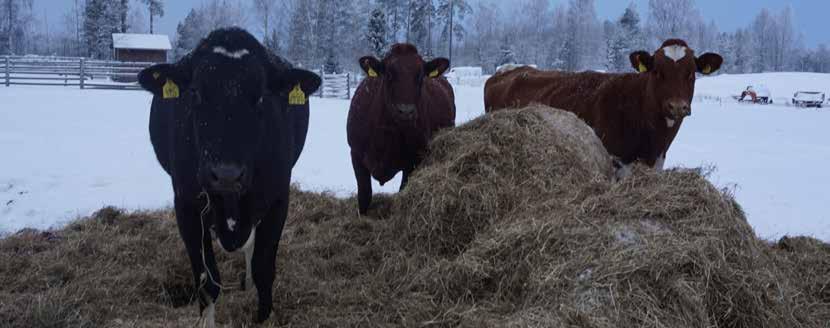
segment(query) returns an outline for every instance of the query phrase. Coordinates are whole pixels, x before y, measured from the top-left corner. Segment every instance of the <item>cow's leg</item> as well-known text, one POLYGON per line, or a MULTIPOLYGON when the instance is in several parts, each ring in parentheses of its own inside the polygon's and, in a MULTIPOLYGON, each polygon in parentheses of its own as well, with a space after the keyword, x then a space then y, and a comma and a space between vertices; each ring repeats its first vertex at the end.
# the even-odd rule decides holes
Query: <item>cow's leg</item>
POLYGON ((255 236, 257 227, 255 226, 252 230, 247 242, 244 246, 243 249, 245 255, 246 267, 246 271, 241 284, 243 291, 254 287, 252 272, 252 261, 254 250, 255 241, 256 237, 255 236))
POLYGON ((177 224, 189 258, 199 300, 201 319, 205 327, 215 327, 215 304, 221 290, 220 286, 221 282, 217 264, 213 253, 208 224, 202 224, 198 209, 189 205, 179 199, 176 199, 177 224))
POLYGON ((254 249, 252 261, 253 275, 253 280, 257 291, 258 299, 258 307, 255 319, 255 323, 261 323, 268 319, 272 310, 272 290, 275 277, 275 265, 278 246, 288 211, 288 200, 286 199, 277 202, 265 217, 257 228, 255 236, 254 249))
POLYGON ((361 157, 357 154, 353 152, 351 156, 358 188, 358 206, 360 215, 366 215, 372 200, 372 193, 371 176, 369 170, 363 164, 360 159, 361 157))

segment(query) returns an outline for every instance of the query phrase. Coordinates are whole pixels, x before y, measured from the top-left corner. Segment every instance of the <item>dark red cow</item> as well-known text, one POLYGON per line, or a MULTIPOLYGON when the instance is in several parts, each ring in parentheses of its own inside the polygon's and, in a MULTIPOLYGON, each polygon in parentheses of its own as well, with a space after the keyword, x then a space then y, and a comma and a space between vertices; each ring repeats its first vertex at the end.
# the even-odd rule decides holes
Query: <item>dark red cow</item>
POLYGON ((485 111, 525 106, 531 103, 539 103, 575 113, 592 127, 609 152, 617 158, 622 166, 638 161, 657 168, 662 168, 666 153, 679 130, 684 118, 691 115, 691 106, 697 72, 706 75, 718 71, 723 61, 720 55, 708 53, 696 58, 694 51, 683 40, 667 40, 653 55, 641 50, 630 54, 631 64, 641 73, 621 74, 610 74, 594 72, 576 73, 538 70, 525 67, 498 73, 487 81, 485 87, 485 111))
POLYGON ((449 68, 450 62, 445 58, 438 58, 426 63, 419 54, 415 46, 408 44, 396 44, 382 61, 370 56, 361 58, 359 62, 367 77, 361 82, 352 100, 347 123, 348 142, 351 148, 351 156, 358 187, 359 213, 364 214, 368 211, 372 197, 371 177, 375 177, 382 185, 390 180, 399 172, 403 172, 401 191, 405 186, 410 175, 421 162, 431 137, 440 129, 454 126, 455 118, 454 92, 451 86, 442 74, 449 68))

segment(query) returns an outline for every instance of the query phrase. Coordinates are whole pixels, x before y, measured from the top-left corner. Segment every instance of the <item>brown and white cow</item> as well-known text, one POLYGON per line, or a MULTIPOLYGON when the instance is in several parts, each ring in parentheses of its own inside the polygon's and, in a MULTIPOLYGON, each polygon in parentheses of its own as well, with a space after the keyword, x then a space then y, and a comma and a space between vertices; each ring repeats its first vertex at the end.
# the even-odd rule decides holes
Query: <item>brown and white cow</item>
POLYGON ((454 91, 443 75, 451 63, 445 58, 438 58, 426 63, 419 54, 415 46, 408 44, 394 44, 382 61, 370 56, 361 58, 359 62, 367 77, 361 82, 352 100, 347 123, 347 136, 357 183, 359 212, 363 215, 368 211, 372 197, 372 176, 383 185, 398 173, 403 172, 401 191, 406 186, 409 176, 422 160, 431 137, 440 129, 454 126, 455 117, 454 91))
POLYGON ((541 71, 527 67, 519 68, 496 74, 485 83, 485 111, 490 111, 505 108, 521 107, 533 103, 539 103, 575 113, 593 128, 609 152, 617 158, 623 168, 636 161, 661 169, 667 152, 685 117, 691 116, 691 105, 697 73, 706 75, 716 72, 724 61, 720 55, 708 52, 697 58, 694 51, 682 40, 673 39, 665 42, 653 55, 641 50, 630 54, 631 65, 640 73, 620 74, 610 74, 594 72, 575 73, 552 71, 541 71))

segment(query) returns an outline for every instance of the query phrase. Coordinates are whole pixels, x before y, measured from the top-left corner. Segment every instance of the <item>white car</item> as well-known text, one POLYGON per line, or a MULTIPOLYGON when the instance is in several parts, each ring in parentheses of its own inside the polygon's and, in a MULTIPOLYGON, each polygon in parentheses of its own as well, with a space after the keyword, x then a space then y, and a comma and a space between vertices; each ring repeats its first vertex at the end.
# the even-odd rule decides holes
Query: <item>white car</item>
POLYGON ((792 101, 793 105, 799 107, 811 107, 822 108, 823 104, 825 100, 825 95, 823 92, 807 91, 799 91, 794 94, 792 101))

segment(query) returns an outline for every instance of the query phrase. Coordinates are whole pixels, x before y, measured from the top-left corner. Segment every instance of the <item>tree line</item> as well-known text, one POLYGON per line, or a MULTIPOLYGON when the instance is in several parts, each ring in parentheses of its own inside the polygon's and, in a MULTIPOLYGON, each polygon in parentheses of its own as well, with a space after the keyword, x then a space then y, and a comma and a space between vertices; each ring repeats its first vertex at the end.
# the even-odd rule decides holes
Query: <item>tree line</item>
MULTIPOLYGON (((722 73, 749 73, 771 71, 795 71, 830 72, 830 50, 825 44, 811 48, 804 45, 803 36, 796 30, 793 10, 787 7, 777 13, 763 8, 748 26, 732 31, 721 31, 715 22, 704 18, 694 0, 650 0, 646 8, 628 7, 615 18, 602 20, 597 17, 595 0, 570 0, 554 7, 549 0, 521 0, 508 2, 493 0, 202 0, 181 20, 171 38, 174 42, 171 61, 189 52, 210 31, 218 27, 235 25, 249 28, 269 48, 300 66, 334 72, 359 70, 355 60, 369 53, 381 57, 391 44, 398 42, 414 43, 426 57, 452 56, 453 66, 481 66, 487 73, 504 63, 533 64, 545 69, 579 70, 630 71, 627 55, 632 51, 643 49, 655 50, 664 39, 683 38, 700 53, 708 51, 719 52, 726 60, 722 73)), ((63 16, 58 28, 53 27, 33 10, 34 0, 0 0, 0 54, 32 54, 82 56, 108 59, 111 55, 111 34, 117 32, 153 33, 156 19, 165 15, 163 0, 72 0, 72 7, 63 16)))

